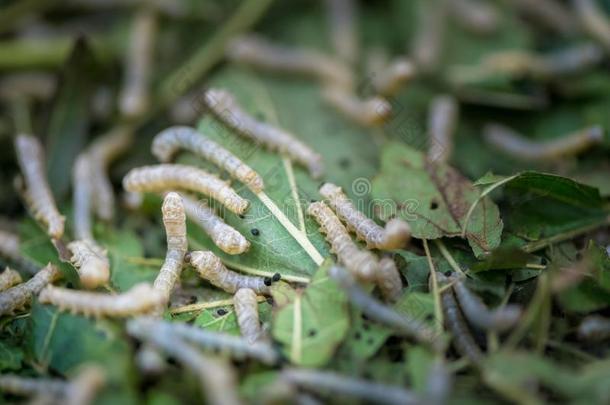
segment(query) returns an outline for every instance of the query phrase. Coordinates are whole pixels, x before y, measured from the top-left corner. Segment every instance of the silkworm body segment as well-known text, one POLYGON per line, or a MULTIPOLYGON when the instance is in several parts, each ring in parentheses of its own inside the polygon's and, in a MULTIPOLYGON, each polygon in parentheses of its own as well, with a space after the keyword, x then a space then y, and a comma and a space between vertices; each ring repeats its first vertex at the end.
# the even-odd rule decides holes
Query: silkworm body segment
POLYGON ((72 254, 71 261, 78 272, 81 283, 86 288, 95 288, 107 284, 110 276, 110 266, 106 251, 100 247, 91 240, 79 240, 68 243, 68 247, 72 254))
POLYGON ((15 286, 7 290, 0 293, 0 315, 11 314, 16 310, 22 308, 29 303, 33 295, 37 294, 48 284, 59 278, 60 274, 56 267, 50 264, 42 269, 26 282, 15 286))
POLYGON ((21 276, 18 272, 7 267, 0 275, 0 292, 4 291, 22 282, 21 276))
POLYGON ((256 342, 264 336, 259 320, 258 305, 255 292, 253 290, 246 288, 242 288, 237 290, 233 298, 235 310, 239 327, 243 337, 250 343, 256 342))

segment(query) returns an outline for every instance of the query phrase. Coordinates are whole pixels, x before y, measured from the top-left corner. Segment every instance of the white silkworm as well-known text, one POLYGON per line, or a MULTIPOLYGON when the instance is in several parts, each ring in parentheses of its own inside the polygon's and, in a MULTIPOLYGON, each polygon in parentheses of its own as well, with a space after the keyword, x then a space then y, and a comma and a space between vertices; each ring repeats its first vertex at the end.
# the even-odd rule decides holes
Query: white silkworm
POLYGON ((325 0, 327 21, 331 35, 331 41, 335 51, 339 58, 347 64, 352 65, 357 61, 358 55, 358 32, 356 28, 357 15, 357 5, 355 0, 325 0))
POLYGON ((321 156, 292 134, 282 129, 257 120, 243 110, 234 97, 228 91, 219 89, 209 89, 204 96, 206 104, 213 114, 227 126, 233 129, 239 134, 253 141, 261 144, 270 150, 275 151, 285 155, 290 159, 306 167, 313 178, 318 178, 323 174, 324 168, 321 156))
POLYGON ((330 395, 345 395, 362 400, 366 403, 371 403, 397 405, 414 405, 422 403, 418 395, 413 392, 398 386, 394 386, 372 382, 366 380, 353 378, 332 372, 307 369, 300 369, 291 368, 282 370, 281 378, 288 383, 294 384, 302 388, 319 393, 330 395))
POLYGON ((152 148, 152 153, 162 162, 166 163, 170 161, 179 149, 185 149, 198 155, 211 162, 220 168, 228 172, 231 176, 244 184, 255 193, 262 191, 264 187, 263 179, 259 174, 243 162, 236 156, 215 142, 206 137, 195 129, 190 127, 182 126, 175 126, 167 129, 156 135, 153 141, 152 148))
POLYGON ((0 315, 12 314, 14 311, 22 308, 30 302, 33 295, 36 295, 48 284, 59 278, 61 275, 59 271, 56 267, 49 263, 47 266, 42 269, 26 282, 12 287, 9 289, 0 293, 0 315))
POLYGON ((516 324, 520 318, 521 314, 521 310, 519 306, 513 305, 509 305, 496 309, 492 311, 487 308, 480 298, 470 291, 461 279, 457 278, 453 284, 453 289, 463 312, 469 323, 483 330, 501 332, 508 330, 516 324))
POLYGON ((585 31, 593 38, 602 44, 606 49, 610 51, 610 22, 604 12, 594 0, 572 0, 573 7, 580 22, 585 31))
POLYGON ((65 405, 88 405, 93 403, 96 395, 106 382, 106 375, 103 369, 98 366, 89 364, 79 368, 76 375, 67 386, 65 394, 65 405))
POLYGON ((31 378, 8 374, 0 375, 0 391, 15 395, 31 397, 31 396, 44 395, 52 398, 58 401, 62 399, 65 394, 68 383, 63 380, 52 378, 31 378))
POLYGON ((92 188, 92 176, 93 172, 90 165, 90 156, 84 152, 78 155, 73 168, 73 178, 74 234, 77 239, 88 240, 93 240, 92 227, 91 210, 93 189, 92 188))
POLYGON ((444 47, 447 16, 447 1, 426 1, 418 4, 417 11, 417 28, 411 44, 411 55, 419 71, 426 73, 432 72, 438 68, 444 47))
POLYGON ((431 104, 428 116, 428 126, 429 146, 427 158, 429 162, 446 163, 450 160, 453 150, 453 143, 454 133, 457 126, 459 109, 457 101, 451 96, 445 95, 434 98, 431 104))
POLYGON ((414 78, 416 74, 416 68, 414 63, 410 60, 404 57, 400 57, 391 62, 380 70, 373 72, 372 85, 376 92, 381 95, 386 97, 393 96, 402 88, 404 84, 408 82, 414 78))
POLYGON ((213 285, 227 292, 234 293, 239 289, 245 288, 253 290, 256 294, 269 295, 270 289, 264 277, 242 275, 226 268, 218 257, 211 252, 207 251, 194 251, 189 253, 189 257, 190 264, 194 267, 201 277, 213 285))
POLYGON ((351 238, 347 230, 343 225, 338 218, 324 202, 316 202, 309 205, 307 213, 311 216, 319 223, 321 232, 325 234, 327 240, 331 246, 331 251, 335 253, 339 261, 352 273, 362 280, 371 281, 375 279, 378 268, 378 262, 376 257, 371 252, 360 249, 351 238))
POLYGON ((157 333, 161 334, 170 333, 202 348, 202 349, 225 352, 233 358, 240 360, 248 358, 256 360, 268 365, 273 365, 278 363, 280 359, 279 353, 266 341, 257 341, 253 343, 249 343, 244 338, 225 333, 206 330, 190 325, 177 322, 169 322, 157 319, 141 317, 128 322, 127 329, 129 333, 138 336, 149 336, 157 333))
POLYGON ((367 217, 355 207, 351 201, 345 194, 340 187, 330 183, 325 183, 319 190, 320 194, 328 201, 328 203, 348 229, 356 234, 358 238, 365 241, 368 248, 372 249, 391 250, 405 247, 410 239, 410 227, 405 221, 398 219, 392 219, 386 224, 385 229, 378 225, 371 219, 367 217))
POLYGON ((427 375, 426 385, 425 388, 424 403, 431 405, 443 405, 448 403, 450 397, 453 384, 453 376, 449 371, 443 360, 438 359, 431 365, 427 375))
POLYGON ((106 251, 99 246, 92 240, 76 240, 67 245, 68 250, 73 254, 70 260, 72 264, 77 270, 81 284, 88 289, 96 288, 107 284, 110 277, 110 264, 106 251))
POLYGON ((351 303, 365 314, 369 318, 389 327, 398 333, 405 336, 411 337, 419 342, 432 347, 437 351, 441 351, 444 345, 440 336, 437 336, 433 330, 422 321, 397 312, 392 308, 382 303, 374 298, 359 286, 349 272, 342 268, 336 266, 331 268, 329 274, 346 292, 351 303))
POLYGON ((333 85, 330 85, 322 89, 322 96, 326 102, 346 117, 360 125, 368 127, 380 126, 390 118, 392 110, 391 104, 385 99, 378 96, 362 100, 350 91, 333 85))
POLYGON ((89 316, 99 317, 103 316, 114 317, 127 317, 149 313, 156 311, 165 303, 163 294, 155 289, 149 283, 142 283, 134 285, 130 290, 123 293, 114 295, 103 293, 79 291, 49 285, 40 292, 39 297, 39 301, 44 304, 52 304, 64 310, 89 316))
POLYGON ((235 214, 244 214, 250 202, 237 194, 226 182, 211 174, 196 167, 174 164, 162 164, 160 165, 146 166, 133 169, 124 177, 123 182, 124 189, 131 192, 162 192, 175 189, 185 189, 202 193, 219 201, 235 214))
POLYGON ((581 323, 578 329, 578 334, 580 338, 589 341, 601 341, 610 338, 610 319, 595 315, 585 318, 581 323))
POLYGON ((22 282, 22 278, 18 272, 7 267, 6 267, 2 273, 0 273, 0 292, 4 291, 22 282))
POLYGON ((33 274, 39 270, 39 267, 30 261, 21 254, 19 237, 17 235, 7 231, 0 230, 0 256, 12 263, 19 269, 33 274))
POLYGON ((183 203, 181 197, 177 193, 171 192, 165 196, 162 207, 163 222, 165 227, 167 246, 167 251, 165 259, 159 273, 154 282, 154 289, 160 292, 164 296, 165 303, 169 302, 170 294, 179 278, 183 268, 184 258, 188 248, 186 225, 186 216, 183 203))
POLYGON ((380 290, 384 298, 388 301, 393 302, 397 301, 401 294, 403 285, 398 270, 394 261, 392 258, 387 257, 381 259, 379 262, 379 267, 376 278, 376 283, 380 290))
POLYGON ((268 71, 301 75, 313 78, 325 83, 333 83, 346 88, 351 88, 353 84, 353 75, 349 68, 338 60, 311 49, 291 48, 274 44, 269 41, 258 36, 244 36, 233 40, 229 45, 227 55, 230 60, 268 71))
POLYGON ((578 25, 576 20, 572 15, 571 11, 565 7, 560 2, 553 0, 513 0, 513 4, 524 12, 534 18, 547 27, 554 30, 559 33, 567 35, 571 35, 578 31, 578 25))
POLYGON ((233 298, 234 306, 238 324, 242 335, 248 343, 252 343, 264 339, 264 333, 261 327, 258 310, 258 304, 256 294, 252 289, 246 288, 240 288, 235 293, 233 298))
POLYGON ((154 64, 153 59, 154 49, 157 27, 157 13, 155 7, 142 6, 135 14, 124 64, 125 68, 123 88, 119 100, 120 110, 123 116, 130 118, 135 118, 140 116, 148 110, 150 102, 149 90, 152 67, 154 64))
POLYGON ((65 218, 59 213, 45 175, 45 161, 43 148, 38 139, 30 135, 20 134, 15 140, 15 147, 20 168, 24 178, 26 187, 24 195, 33 216, 47 227, 47 232, 52 238, 59 239, 63 236, 65 218))
POLYGON ((448 10, 455 19, 465 28, 473 32, 483 34, 491 33, 497 30, 499 25, 500 16, 496 9, 492 7, 492 5, 485 1, 475 0, 452 0, 447 2, 448 10))
POLYGON ((213 209, 209 207, 206 203, 202 201, 198 202, 189 196, 181 193, 187 217, 201 227, 212 240, 216 246, 228 254, 234 255, 243 253, 249 249, 250 243, 239 231, 225 223, 222 218, 216 215, 213 209))
POLYGON ((599 126, 593 126, 585 128, 559 138, 545 141, 534 141, 528 139, 509 128, 498 124, 487 124, 483 131, 483 136, 486 142, 495 148, 517 159, 535 161, 546 160, 551 161, 560 159, 565 156, 575 155, 597 144, 603 143, 604 133, 603 128, 599 126))

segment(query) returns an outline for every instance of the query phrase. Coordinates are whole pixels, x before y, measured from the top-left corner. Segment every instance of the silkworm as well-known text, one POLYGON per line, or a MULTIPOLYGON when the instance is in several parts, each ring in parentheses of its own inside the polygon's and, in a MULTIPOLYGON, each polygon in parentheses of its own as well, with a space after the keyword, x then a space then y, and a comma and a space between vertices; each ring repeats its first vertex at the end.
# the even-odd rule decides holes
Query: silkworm
POLYGON ((90 157, 87 153, 82 153, 77 156, 73 169, 73 184, 74 234, 77 239, 88 240, 93 240, 91 212, 92 196, 93 191, 91 181, 93 172, 90 165, 90 157))
POLYGON ((423 403, 434 405, 442 405, 447 404, 450 397, 453 384, 453 379, 451 374, 442 360, 436 360, 431 366, 427 374, 427 378, 425 388, 425 394, 423 403))
POLYGON ((388 222, 384 228, 378 225, 371 219, 367 217, 355 207, 339 186, 331 183, 325 183, 319 190, 320 195, 325 198, 330 206, 348 229, 356 234, 360 240, 364 240, 368 248, 372 249, 391 250, 405 247, 410 239, 410 228, 408 224, 402 220, 398 219, 393 219, 388 222))
POLYGON ((141 318, 130 321, 127 325, 127 331, 131 336, 151 344, 175 359, 196 374, 200 381, 204 395, 204 402, 216 405, 236 405, 242 403, 237 396, 237 388, 235 370, 228 362, 203 354, 189 343, 184 341, 169 325, 161 321, 155 321, 151 319, 141 318), (150 325, 160 326, 151 330, 150 325))
POLYGON ((438 68, 444 47, 447 15, 447 2, 428 2, 419 3, 417 10, 417 16, 418 20, 417 27, 411 46, 411 55, 419 72, 426 73, 432 72, 438 68))
POLYGON ((458 23, 459 23, 465 28, 476 33, 486 34, 491 33, 497 30, 499 25, 500 17, 496 9, 486 2, 477 0, 452 0, 447 3, 448 10, 458 23))
POLYGON ((309 205, 307 213, 315 219, 320 226, 320 231, 325 234, 327 240, 331 246, 331 251, 335 253, 338 259, 349 271, 360 279, 368 281, 374 281, 378 267, 378 263, 377 259, 371 252, 362 250, 353 242, 348 232, 339 219, 324 202, 316 202, 309 205))
POLYGON ((44 395, 59 401, 64 397, 67 387, 67 382, 63 380, 52 378, 31 378, 8 374, 0 375, 0 391, 15 395, 31 397, 33 396, 44 395))
POLYGON ((157 13, 155 7, 142 6, 135 14, 124 64, 125 67, 123 87, 119 99, 119 107, 122 115, 132 119, 140 116, 148 110, 150 101, 149 89, 150 85, 150 78, 153 64, 153 58, 157 27, 157 13))
POLYGON ((29 72, 27 73, 21 73, 5 74, 0 81, 0 98, 7 100, 15 99, 17 97, 26 97, 31 99, 46 100, 50 98, 55 88, 56 80, 51 73, 29 72))
POLYGON ((610 338, 610 319, 605 318, 600 316, 593 315, 585 318, 581 323, 578 329, 578 334, 580 338, 589 341, 601 341, 610 338))
POLYGON ((149 344, 144 344, 139 349, 136 354, 135 362, 139 371, 147 375, 159 375, 167 368, 167 364, 162 354, 153 346, 149 344))
POLYGON ((209 89, 205 94, 205 102, 207 106, 215 116, 227 126, 233 129, 239 134, 253 141, 261 144, 272 151, 276 151, 287 156, 291 160, 296 162, 306 167, 313 178, 319 178, 323 173, 324 169, 321 155, 317 153, 304 143, 298 139, 292 134, 282 129, 257 120, 243 110, 234 97, 228 91, 219 89, 209 89))
POLYGON ((67 310, 74 313, 97 317, 105 316, 112 317, 128 317, 152 312, 157 310, 165 303, 163 294, 147 283, 141 283, 135 285, 129 290, 123 293, 114 295, 103 293, 79 291, 49 285, 40 292, 39 297, 39 301, 44 304, 51 304, 59 307, 62 311, 67 310))
POLYGON ((585 128, 559 138, 546 141, 534 141, 526 138, 507 127, 497 124, 487 124, 483 130, 483 136, 486 142, 495 148, 517 159, 535 161, 545 160, 550 161, 557 160, 565 156, 571 155, 575 155, 593 146, 602 142, 604 135, 603 128, 599 126, 593 126, 585 128))
POLYGON ((373 87, 377 93, 383 96, 393 96, 402 88, 404 84, 408 82, 414 78, 416 74, 415 64, 410 60, 404 57, 400 57, 391 62, 380 70, 373 73, 372 82, 373 87))
POLYGON ((451 157, 453 150, 453 141, 458 119, 458 103, 453 97, 445 95, 434 98, 431 104, 428 116, 428 126, 429 146, 427 158, 429 162, 443 163, 447 163, 451 157))
POLYGON ((339 58, 347 64, 352 65, 357 61, 358 53, 358 33, 356 27, 357 15, 357 5, 355 0, 325 0, 328 26, 331 34, 331 40, 334 49, 339 58))
POLYGON ((97 365, 87 364, 87 365, 80 367, 75 377, 70 382, 67 387, 65 394, 65 401, 66 405, 88 405, 92 403, 96 395, 106 382, 106 375, 103 369, 97 365))
POLYGON ((152 146, 152 153, 161 161, 165 163, 169 162, 179 149, 185 149, 198 155, 211 162, 228 173, 234 178, 238 180, 244 184, 256 194, 264 189, 264 185, 262 177, 250 167, 244 163, 236 156, 215 142, 206 137, 195 129, 184 126, 175 126, 167 129, 155 136, 152 146))
POLYGON ((52 238, 59 239, 63 236, 65 218, 59 213, 45 175, 45 161, 43 148, 39 140, 30 135, 20 134, 15 140, 15 146, 18 162, 25 181, 26 189, 24 195, 27 203, 35 219, 43 223, 47 228, 47 232, 52 238))
POLYGON ((77 270, 81 284, 86 288, 91 289, 108 284, 110 276, 110 264, 106 251, 99 246, 92 240, 77 240, 69 243, 67 247, 72 254, 70 261, 77 270))
POLYGON ((572 15, 571 11, 555 0, 515 0, 513 2, 517 8, 528 14, 542 24, 555 31, 565 35, 571 35, 578 31, 578 25, 576 20, 572 15))
POLYGON ((603 11, 594 0, 572 0, 572 3, 577 16, 580 21, 583 28, 590 36, 599 42, 608 50, 610 50, 610 22, 603 11))
POLYGON ((236 292, 233 298, 234 306, 238 324, 242 335, 250 344, 264 338, 264 333, 261 327, 258 310, 258 304, 256 294, 252 289, 246 288, 239 288, 236 292))
POLYGON ((247 342, 243 337, 231 335, 225 333, 206 330, 190 325, 177 322, 169 322, 158 319, 140 317, 129 321, 127 327, 128 333, 136 335, 147 336, 158 333, 162 334, 169 333, 207 350, 223 352, 238 360, 242 360, 247 358, 256 360, 268 365, 273 365, 278 363, 280 359, 279 353, 275 350, 271 344, 266 341, 257 341, 253 343, 247 342))
POLYGON ((401 296, 403 284, 395 263, 393 259, 388 257, 380 259, 379 263, 379 267, 376 278, 376 283, 385 299, 390 302, 394 302, 401 296))
POLYGON ((18 272, 7 267, 6 267, 2 273, 0 273, 0 292, 4 291, 22 282, 22 278, 18 272))
POLYGON ((411 391, 398 386, 394 386, 372 382, 366 380, 353 378, 332 372, 307 369, 288 368, 281 371, 281 379, 289 383, 294 384, 304 389, 319 393, 331 395, 345 395, 362 400, 367 403, 413 405, 422 403, 418 395, 411 391))
POLYGON ((38 266, 23 256, 20 251, 20 241, 18 235, 12 233, 7 231, 0 230, 0 256, 12 263, 21 270, 34 274, 39 270, 39 266, 38 266))
POLYGON ((440 338, 435 332, 422 321, 407 315, 398 313, 392 308, 375 299, 358 285, 350 273, 338 266, 333 266, 329 272, 329 274, 340 286, 346 292, 351 303, 365 314, 368 318, 376 321, 392 329, 401 335, 407 336, 413 338, 419 342, 427 345, 438 351, 443 350, 443 343, 440 338))
POLYGON ((160 292, 164 298, 165 302, 169 302, 170 295, 182 271, 184 261, 184 257, 188 248, 186 225, 186 216, 183 203, 181 197, 177 193, 171 192, 165 196, 162 207, 163 222, 165 228, 167 244, 167 251, 165 259, 160 271, 153 284, 154 289, 160 292))
MULTIPOLYGON (((448 288, 441 293, 441 301, 446 324, 452 334, 455 347, 461 355, 465 356, 475 365, 479 366, 483 360, 483 355, 480 348, 476 343, 466 323, 454 296, 453 289, 448 288)), ((439 283, 445 284, 449 281, 443 274, 436 273, 439 283)))
POLYGON ((284 47, 273 43, 258 36, 243 36, 233 40, 228 46, 227 55, 230 60, 268 71, 300 75, 313 78, 324 83, 334 83, 346 88, 351 88, 353 84, 353 75, 349 68, 339 61, 317 51, 309 49, 284 47))
POLYGON ((42 269, 26 282, 12 287, 9 289, 0 293, 0 315, 12 314, 14 311, 22 308, 30 302, 33 295, 37 295, 46 285, 60 278, 61 275, 58 269, 50 263, 42 269))
POLYGON ((352 92, 333 85, 325 87, 322 91, 322 97, 326 102, 346 117, 360 125, 367 127, 379 126, 386 122, 391 115, 392 109, 391 105, 386 99, 378 96, 366 99, 360 99, 352 92))
POLYGON ((269 286, 265 284, 265 278, 256 276, 248 276, 237 273, 226 268, 218 257, 211 252, 207 251, 194 251, 190 253, 189 261, 203 279, 227 292, 234 293, 239 289, 244 288, 251 289, 257 294, 270 295, 270 290, 269 286))
POLYGON ((132 169, 123 179, 123 186, 125 190, 132 192, 161 192, 176 189, 185 189, 202 193, 219 201, 235 214, 244 214, 250 202, 237 194, 226 182, 211 174, 196 167, 174 164, 161 164, 132 169))
POLYGON ((461 279, 456 277, 453 284, 453 289, 465 316, 469 323, 483 330, 501 332, 508 330, 516 324, 520 318, 521 314, 521 310, 519 306, 510 304, 492 311, 488 309, 481 299, 469 290, 461 279))

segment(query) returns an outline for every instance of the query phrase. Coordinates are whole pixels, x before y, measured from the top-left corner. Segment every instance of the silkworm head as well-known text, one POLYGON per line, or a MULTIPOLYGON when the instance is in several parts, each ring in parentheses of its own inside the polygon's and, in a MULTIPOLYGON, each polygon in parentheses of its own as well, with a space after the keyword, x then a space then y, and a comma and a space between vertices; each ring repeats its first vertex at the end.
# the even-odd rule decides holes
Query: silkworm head
POLYGON ((342 194, 342 190, 341 187, 334 185, 336 184, 329 183, 325 183, 320 187, 319 191, 320 195, 321 195, 325 198, 330 199, 337 195, 342 194))
POLYGON ((190 262, 193 267, 198 268, 209 268, 214 266, 221 261, 212 252, 208 251, 192 251, 191 254, 191 258, 190 262))
POLYGON ((165 196, 162 208, 163 220, 166 221, 185 221, 185 213, 183 203, 181 198, 178 194, 174 192, 170 192, 165 196))

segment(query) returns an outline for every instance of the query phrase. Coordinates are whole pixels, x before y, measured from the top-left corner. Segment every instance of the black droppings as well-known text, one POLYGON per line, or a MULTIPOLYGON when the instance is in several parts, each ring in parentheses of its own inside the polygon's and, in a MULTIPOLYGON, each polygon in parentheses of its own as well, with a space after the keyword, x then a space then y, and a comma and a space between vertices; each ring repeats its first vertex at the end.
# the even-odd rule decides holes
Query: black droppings
POLYGON ((315 329, 310 329, 308 332, 308 336, 311 337, 312 337, 316 336, 317 332, 315 329))
POLYGON ((221 308, 216 311, 218 316, 223 316, 227 314, 227 311, 223 308, 221 308))
POLYGON ((434 201, 431 201, 430 205, 430 209, 432 210, 436 210, 438 207, 439 206, 437 202, 433 200, 434 201))
POLYGON ((360 340, 361 338, 361 334, 360 332, 356 332, 354 335, 354 337, 356 340, 360 340))
POLYGON ((339 160, 338 163, 341 168, 346 169, 350 167, 351 163, 351 161, 347 158, 343 158, 339 160))
POLYGON ((260 231, 256 228, 252 228, 251 231, 252 235, 256 236, 260 235, 260 231))
POLYGON ((275 273, 272 278, 273 281, 276 282, 280 281, 281 277, 280 273, 275 273))
POLYGON ((184 262, 186 263, 190 263, 191 261, 191 252, 187 252, 184 256, 184 262))
POLYGON ((239 216, 239 218, 243 219, 246 217, 242 214, 237 215, 239 216))
POLYGON ((272 282, 272 279, 268 277, 265 277, 264 280, 264 284, 267 286, 271 286, 272 282))

